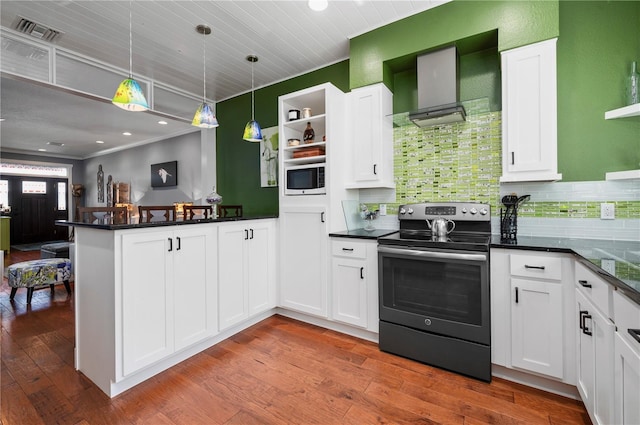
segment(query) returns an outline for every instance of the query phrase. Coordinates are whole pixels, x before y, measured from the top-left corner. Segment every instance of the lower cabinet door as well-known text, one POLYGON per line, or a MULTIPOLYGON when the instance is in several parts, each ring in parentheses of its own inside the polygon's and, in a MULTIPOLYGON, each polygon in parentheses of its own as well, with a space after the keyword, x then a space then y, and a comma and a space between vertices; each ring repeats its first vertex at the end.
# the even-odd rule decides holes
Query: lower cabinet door
POLYGON ((211 336, 217 332, 215 262, 210 260, 216 258, 215 232, 213 227, 195 226, 183 226, 186 228, 174 233, 174 274, 174 303, 175 349, 178 350, 211 336))
POLYGON ((151 232, 139 234, 124 235, 122 241, 122 329, 122 343, 123 357, 122 372, 125 376, 166 357, 174 352, 173 299, 172 277, 173 271, 173 256, 170 250, 172 244, 169 240, 172 236, 172 232, 151 232))
POLYGON ((616 333, 615 338, 615 360, 614 362, 615 372, 614 376, 615 386, 614 396, 615 424, 640 424, 640 342, 625 340, 620 334, 616 333), (638 346, 634 349, 630 344, 630 342, 638 346))
POLYGON ((613 412, 613 395, 614 391, 613 378, 614 373, 613 356, 615 325, 606 317, 582 294, 580 290, 576 288, 576 313, 578 321, 576 342, 577 364, 577 387, 584 404, 594 424, 609 424, 614 423, 613 412))
POLYGON ((563 322, 562 283, 553 283, 523 279, 512 278, 511 282, 512 350, 512 366, 562 379, 564 368, 563 343, 563 322))
POLYGON ((219 326, 221 331, 243 320, 248 317, 246 265, 247 261, 246 244, 249 238, 249 231, 247 227, 243 225, 230 225, 220 226, 218 243, 219 263, 219 278, 218 287, 219 297, 218 301, 219 307, 219 326))
POLYGON ((325 318, 328 318, 328 286, 327 277, 329 266, 327 254, 327 247, 329 239, 325 222, 327 214, 325 206, 306 206, 304 207, 288 207, 280 209, 280 251, 279 302, 282 307, 325 318))
POLYGON ((275 226, 271 223, 266 223, 250 222, 248 243, 246 244, 247 254, 248 304, 249 315, 253 315, 266 311, 275 306, 275 269, 276 265, 275 260, 275 226))
POLYGON ((367 294, 365 261, 334 257, 332 263, 332 317, 335 320, 362 327, 367 327, 367 294))

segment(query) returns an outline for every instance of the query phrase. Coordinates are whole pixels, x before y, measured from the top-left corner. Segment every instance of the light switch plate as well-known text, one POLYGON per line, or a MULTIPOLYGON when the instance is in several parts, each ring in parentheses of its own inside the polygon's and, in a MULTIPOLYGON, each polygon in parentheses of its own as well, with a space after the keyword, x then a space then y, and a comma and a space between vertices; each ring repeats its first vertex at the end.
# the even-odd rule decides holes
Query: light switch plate
POLYGON ((613 203, 601 203, 601 219, 606 220, 611 220, 615 219, 615 204, 613 203))

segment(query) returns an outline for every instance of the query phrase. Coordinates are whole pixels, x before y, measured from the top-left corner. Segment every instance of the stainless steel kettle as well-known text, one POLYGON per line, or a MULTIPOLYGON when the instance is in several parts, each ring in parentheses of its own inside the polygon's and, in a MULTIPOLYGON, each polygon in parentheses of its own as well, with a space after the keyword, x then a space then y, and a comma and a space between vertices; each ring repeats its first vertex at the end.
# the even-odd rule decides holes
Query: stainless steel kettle
POLYGON ((455 228, 455 222, 449 219, 443 218, 436 218, 430 221, 427 218, 426 222, 430 230, 431 228, 432 236, 435 237, 441 238, 451 233, 455 228), (451 228, 449 230, 449 224, 451 224, 451 228))

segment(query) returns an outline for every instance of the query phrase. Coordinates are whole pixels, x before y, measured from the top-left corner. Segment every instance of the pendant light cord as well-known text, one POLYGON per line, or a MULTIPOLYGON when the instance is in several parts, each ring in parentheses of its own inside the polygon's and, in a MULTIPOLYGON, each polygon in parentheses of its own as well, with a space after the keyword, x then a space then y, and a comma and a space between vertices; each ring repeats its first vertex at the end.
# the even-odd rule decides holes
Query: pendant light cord
POLYGON ((256 63, 252 61, 252 121, 254 121, 254 63, 256 63))
POLYGON ((206 44, 205 46, 206 38, 206 30, 203 29, 202 33, 203 35, 203 103, 206 103, 206 44))
POLYGON ((132 0, 130 0, 129 3, 129 47, 130 51, 129 58, 129 66, 130 70, 129 77, 131 79, 133 78, 132 73, 132 0))

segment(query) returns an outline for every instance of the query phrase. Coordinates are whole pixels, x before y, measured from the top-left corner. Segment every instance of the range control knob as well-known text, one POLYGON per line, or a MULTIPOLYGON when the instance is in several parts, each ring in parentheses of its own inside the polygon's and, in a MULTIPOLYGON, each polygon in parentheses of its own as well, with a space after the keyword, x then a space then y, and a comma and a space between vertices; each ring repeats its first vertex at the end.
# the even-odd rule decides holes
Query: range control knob
POLYGON ((399 208, 401 209, 399 211, 400 215, 404 215, 406 212, 407 211, 403 208, 399 208))
POLYGON ((489 211, 485 208, 483 208, 480 210, 480 214, 482 215, 486 215, 488 212, 489 211))
POLYGON ((411 215, 414 212, 412 208, 409 208, 407 211, 407 213, 411 215))
POLYGON ((467 209, 463 207, 461 210, 462 213, 465 214, 469 211, 467 209))
POLYGON ((473 215, 477 214, 478 210, 477 212, 477 209, 474 207, 470 209, 470 213, 473 215))

